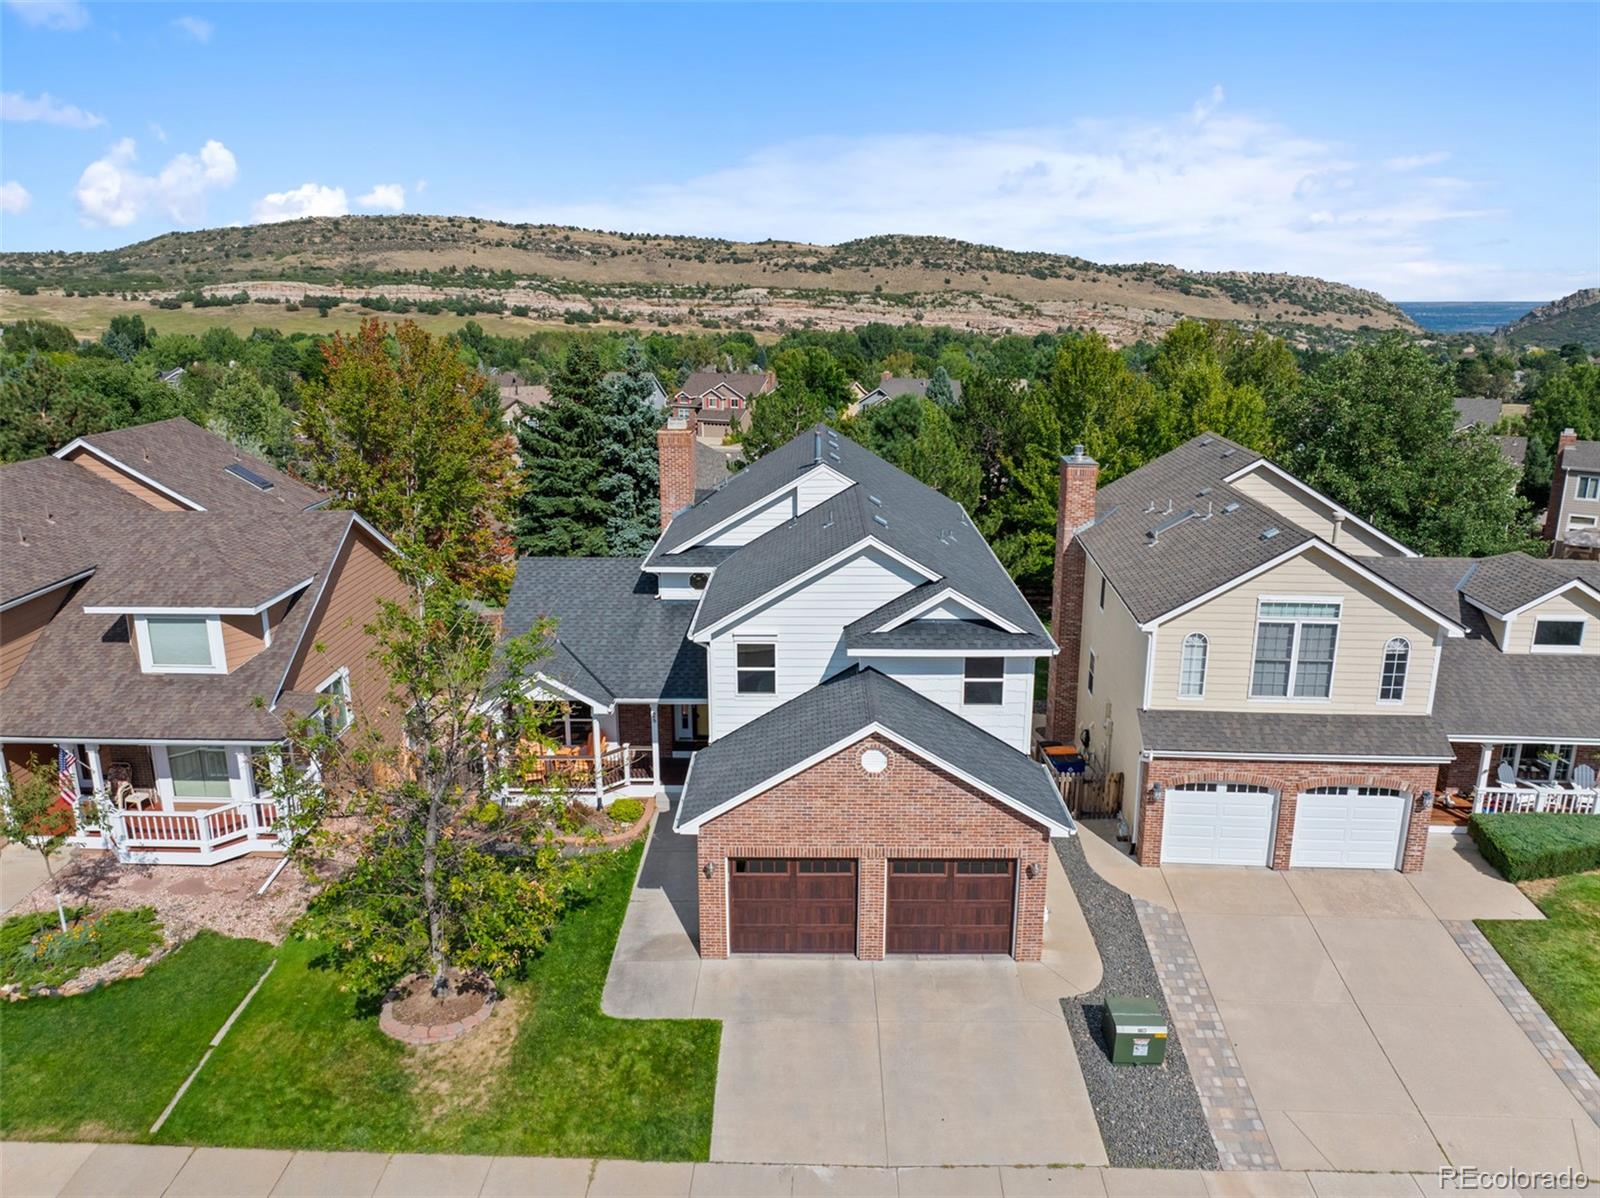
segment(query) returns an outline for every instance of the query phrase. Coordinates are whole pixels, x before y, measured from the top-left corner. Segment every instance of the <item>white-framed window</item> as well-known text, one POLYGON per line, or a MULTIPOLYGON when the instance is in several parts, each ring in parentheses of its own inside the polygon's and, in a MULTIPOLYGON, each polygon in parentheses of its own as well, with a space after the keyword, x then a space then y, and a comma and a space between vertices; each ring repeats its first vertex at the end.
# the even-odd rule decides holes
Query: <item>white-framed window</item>
POLYGON ((201 615, 189 616, 134 616, 135 631, 141 667, 145 673, 226 673, 226 664, 220 618, 201 615))
POLYGON ((1563 653, 1575 653, 1582 649, 1587 621, 1584 617, 1542 616, 1536 619, 1532 643, 1532 652, 1563 653))
POLYGON ((1600 522, 1600 517, 1578 514, 1568 516, 1567 523, 1567 532, 1595 528, 1600 522))
POLYGON ((1097 658, 1094 651, 1090 650, 1088 654, 1088 661, 1086 681, 1087 693, 1094 694, 1097 658))
POLYGON ((776 646, 772 643, 755 643, 745 642, 736 644, 736 660, 737 694, 774 694, 776 689, 776 646))
POLYGON ((1501 760, 1511 762, 1517 780, 1530 782, 1569 781, 1576 761, 1576 745, 1521 743, 1513 743, 1501 747, 1501 760))
POLYGON ((1409 663, 1410 645, 1406 638, 1393 638, 1385 644, 1380 681, 1379 702, 1403 702, 1409 663))
POLYGON ((1250 695, 1255 698, 1325 699, 1330 697, 1341 607, 1338 599, 1283 598, 1259 600, 1254 659, 1250 695))
POLYGON ((1208 638, 1202 633, 1194 632, 1186 635, 1182 643, 1179 685, 1179 697, 1184 698, 1199 698, 1204 697, 1208 649, 1208 638))
POLYGON ((1585 474, 1577 477, 1575 493, 1576 498, 1587 500, 1600 499, 1600 474, 1585 474))
POLYGON ((227 799, 232 797, 227 750, 221 746, 171 746, 167 753, 174 797, 178 799, 227 799))
POLYGON ((320 712, 326 732, 331 736, 339 736, 350 726, 354 719, 348 668, 342 667, 315 689, 321 705, 320 712))
POLYGON ((963 688, 963 704, 968 705, 1001 705, 1003 701, 1004 658, 969 657, 964 659, 963 688))

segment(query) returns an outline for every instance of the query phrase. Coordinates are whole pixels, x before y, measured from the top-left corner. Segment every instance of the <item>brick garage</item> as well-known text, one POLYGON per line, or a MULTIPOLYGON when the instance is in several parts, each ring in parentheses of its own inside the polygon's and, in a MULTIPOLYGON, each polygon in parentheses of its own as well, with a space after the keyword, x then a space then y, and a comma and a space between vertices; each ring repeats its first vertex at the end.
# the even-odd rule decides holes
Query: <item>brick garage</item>
POLYGON ((1390 765, 1358 762, 1336 763, 1318 761, 1280 762, 1158 758, 1147 764, 1138 820, 1136 859, 1143 866, 1157 866, 1161 863, 1163 804, 1152 799, 1157 782, 1169 790, 1200 783, 1226 783, 1266 787, 1278 798, 1271 861, 1272 869, 1289 868, 1298 795, 1313 788, 1328 786, 1364 786, 1396 789, 1413 801, 1408 807, 1401 872, 1416 872, 1422 868, 1427 841, 1430 811, 1415 812, 1415 797, 1435 789, 1441 769, 1437 763, 1390 765))
POLYGON ((700 951, 705 958, 728 956, 727 882, 730 858, 849 858, 858 861, 857 956, 870 961, 884 958, 889 859, 904 858, 1007 859, 1017 861, 1014 955, 1018 960, 1038 960, 1041 955, 1050 833, 1047 828, 886 739, 869 733, 843 750, 702 824, 698 832, 700 951), (861 768, 862 753, 875 747, 888 758, 888 767, 876 775, 861 768))

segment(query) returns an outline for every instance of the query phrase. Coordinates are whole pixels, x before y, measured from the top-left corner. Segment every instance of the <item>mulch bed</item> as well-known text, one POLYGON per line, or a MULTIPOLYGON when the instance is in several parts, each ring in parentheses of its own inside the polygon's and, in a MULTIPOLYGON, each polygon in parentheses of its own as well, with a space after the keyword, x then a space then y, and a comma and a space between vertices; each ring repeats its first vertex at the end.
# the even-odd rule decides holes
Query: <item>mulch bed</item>
POLYGON ((387 1034, 404 1042, 417 1045, 441 1043, 456 1039, 480 1024, 492 1014, 497 995, 492 982, 481 974, 464 974, 452 969, 446 971, 446 989, 437 996, 432 993, 432 974, 413 975, 398 985, 383 1003, 379 1027, 387 1034))
POLYGON ((1061 1001, 1110 1164, 1117 1167, 1219 1169, 1218 1152, 1131 897, 1099 876, 1088 864, 1077 836, 1052 841, 1081 907, 1102 960, 1103 977, 1098 990, 1061 1001), (1160 1004, 1170 1029, 1163 1066, 1113 1066, 1102 1026, 1104 1003, 1107 996, 1153 997, 1160 1004))

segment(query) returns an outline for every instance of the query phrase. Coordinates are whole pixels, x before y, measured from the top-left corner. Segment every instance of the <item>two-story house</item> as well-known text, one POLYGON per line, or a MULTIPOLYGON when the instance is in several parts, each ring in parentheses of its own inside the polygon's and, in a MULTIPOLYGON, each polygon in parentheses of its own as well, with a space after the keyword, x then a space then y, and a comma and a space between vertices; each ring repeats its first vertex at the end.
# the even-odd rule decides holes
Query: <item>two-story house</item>
POLYGON ((1596 810, 1592 768, 1600 749, 1600 564, 1510 555, 1480 560, 1422 558, 1261 456, 1216 435, 1203 435, 1104 487, 1097 487, 1097 465, 1081 453, 1062 460, 1053 621, 1062 652, 1052 664, 1047 723, 1051 738, 1083 746, 1094 772, 1124 778, 1122 817, 1139 863, 1420 869, 1431 826, 1453 827, 1470 810, 1596 810))
POLYGON ((1574 429, 1569 428, 1560 433, 1556 451, 1549 504, 1544 529, 1545 539, 1551 542, 1554 556, 1600 558, 1600 441, 1580 441, 1574 429))
POLYGON ((750 407, 757 396, 768 393, 777 386, 774 372, 729 372, 695 371, 688 378, 672 399, 672 414, 680 418, 694 416, 699 435, 718 444, 735 428, 748 428, 750 407))
POLYGON ((0 742, 7 775, 44 769, 59 777, 63 802, 75 809, 73 842, 146 863, 207 864, 281 847, 274 805, 258 771, 285 735, 284 712, 315 713, 346 728, 359 713, 385 734, 399 734, 366 628, 378 616, 380 598, 403 599, 406 590, 390 564, 394 546, 353 512, 325 510, 326 496, 186 420, 176 419, 79 438, 52 456, 0 467, 0 742))
POLYGON ((700 952, 710 958, 741 952, 851 952, 870 960, 896 953, 990 952, 1037 960, 1042 946, 1049 840, 1074 829, 1051 773, 1030 757, 1034 664, 1056 647, 963 508, 824 426, 808 430, 695 501, 693 426, 676 418, 659 432, 663 532, 642 559, 523 559, 506 613, 506 632, 519 634, 541 617, 557 618, 552 654, 537 667, 539 693, 565 701, 556 734, 591 762, 577 768, 602 801, 650 778, 672 798, 674 829, 697 839, 700 952))

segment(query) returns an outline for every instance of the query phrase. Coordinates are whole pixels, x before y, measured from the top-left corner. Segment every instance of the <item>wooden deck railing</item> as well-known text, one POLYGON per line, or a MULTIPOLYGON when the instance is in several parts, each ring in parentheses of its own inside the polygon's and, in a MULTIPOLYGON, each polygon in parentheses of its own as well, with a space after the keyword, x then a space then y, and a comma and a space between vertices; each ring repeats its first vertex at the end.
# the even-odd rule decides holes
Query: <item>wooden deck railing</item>
MULTIPOLYGON (((521 772, 524 789, 532 789, 544 786, 563 786, 581 796, 583 792, 594 793, 596 776, 594 755, 573 753, 546 753, 524 757, 521 772)), ((599 782, 600 793, 605 794, 637 784, 653 782, 652 755, 649 748, 623 744, 610 747, 601 752, 599 782)))
POLYGON ((1478 788, 1474 796, 1473 813, 1495 813, 1522 812, 1582 814, 1600 814, 1600 789, 1583 789, 1567 786, 1490 786, 1478 788))
POLYGON ((254 852, 282 848, 277 802, 269 798, 258 798, 195 811, 131 811, 89 802, 79 803, 78 842, 112 850, 121 860, 157 864, 213 864, 254 852))

